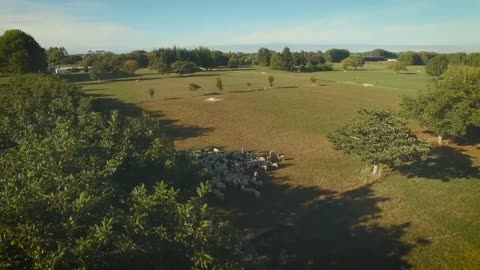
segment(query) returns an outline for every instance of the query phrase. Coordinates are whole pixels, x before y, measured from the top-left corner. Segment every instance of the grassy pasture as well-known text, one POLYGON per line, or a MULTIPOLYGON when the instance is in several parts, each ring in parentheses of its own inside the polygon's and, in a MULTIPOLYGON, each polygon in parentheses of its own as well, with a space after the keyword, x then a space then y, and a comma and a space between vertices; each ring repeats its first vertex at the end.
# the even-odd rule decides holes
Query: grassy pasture
MULTIPOLYGON (((180 149, 197 148, 213 145, 228 149, 275 150, 286 154, 287 159, 279 170, 273 173, 259 201, 233 194, 217 206, 238 228, 259 234, 253 241, 260 254, 266 255, 266 263, 269 269, 477 269, 480 264, 480 182, 479 164, 480 152, 472 145, 460 146, 452 144, 438 149, 438 161, 418 165, 413 168, 392 172, 385 170, 383 180, 370 182, 362 172, 366 165, 333 149, 326 139, 326 134, 354 115, 356 110, 363 107, 377 107, 397 108, 401 95, 412 95, 427 86, 428 80, 422 67, 410 67, 409 72, 397 74, 385 69, 385 63, 368 63, 362 71, 336 71, 305 74, 257 69, 243 69, 235 71, 211 71, 183 77, 163 76, 148 70, 141 70, 138 76, 105 82, 79 81, 86 91, 104 104, 134 113, 144 110, 159 117, 165 126, 165 131, 180 149), (263 71, 276 77, 274 89, 264 91, 268 76, 263 71), (216 96, 215 77, 223 78, 224 93, 216 96), (186 87, 192 81, 203 87, 196 92, 191 92, 186 87), (223 100, 212 104, 203 100, 212 95, 223 100), (147 96, 150 88, 156 88, 154 99, 147 96), (310 76, 318 78, 317 85, 312 86, 310 76), (252 82, 252 89, 247 89, 246 82, 252 82), (374 84, 365 88, 364 83, 374 84)), ((422 129, 414 127, 418 135, 425 138, 430 137, 422 129)))

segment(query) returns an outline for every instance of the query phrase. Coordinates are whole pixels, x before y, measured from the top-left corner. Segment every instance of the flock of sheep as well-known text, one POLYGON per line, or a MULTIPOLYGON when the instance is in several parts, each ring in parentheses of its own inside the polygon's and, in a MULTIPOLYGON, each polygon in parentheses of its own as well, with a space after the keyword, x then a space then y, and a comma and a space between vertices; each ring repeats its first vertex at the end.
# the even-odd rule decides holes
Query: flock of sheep
POLYGON ((206 168, 212 177, 211 183, 212 189, 212 193, 223 201, 225 192, 227 188, 239 190, 242 192, 249 194, 257 199, 261 197, 260 189, 263 187, 262 177, 266 176, 268 172, 279 168, 279 163, 285 159, 285 156, 271 151, 268 153, 260 153, 249 151, 229 151, 223 152, 216 148, 208 148, 204 150, 195 150, 191 152, 191 157, 194 163, 206 168))

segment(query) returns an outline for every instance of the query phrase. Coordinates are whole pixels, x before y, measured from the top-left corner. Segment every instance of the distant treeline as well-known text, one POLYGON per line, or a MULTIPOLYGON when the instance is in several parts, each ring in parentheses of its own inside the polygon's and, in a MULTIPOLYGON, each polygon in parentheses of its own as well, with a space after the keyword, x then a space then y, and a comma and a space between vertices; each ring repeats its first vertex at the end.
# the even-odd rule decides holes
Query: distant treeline
POLYGON ((91 51, 83 55, 69 55, 66 49, 62 47, 52 47, 46 50, 37 43, 34 38, 20 30, 7 30, 0 38, 0 72, 18 74, 44 71, 48 69, 52 71, 58 66, 69 66, 73 68, 82 68, 90 73, 91 79, 100 79, 126 75, 133 75, 138 68, 149 68, 163 73, 175 72, 179 74, 192 73, 200 69, 206 70, 221 67, 237 68, 242 65, 260 65, 276 70, 307 72, 332 70, 333 66, 329 63, 339 63, 350 57, 362 57, 362 62, 369 61, 385 61, 392 58, 409 65, 425 65, 436 56, 442 55, 447 59, 449 64, 458 65, 466 65, 480 67, 480 53, 461 53, 439 54, 434 52, 424 51, 415 52, 411 51, 396 53, 381 49, 377 49, 367 52, 351 54, 348 50, 335 48, 324 51, 299 51, 293 52, 286 46, 280 53, 266 48, 260 48, 257 53, 228 52, 228 53, 203 47, 193 49, 177 48, 160 48, 149 52, 142 50, 136 50, 129 53, 119 54, 103 51, 91 51))
MULTIPOLYGON (((275 70, 297 71, 302 72, 324 71, 333 70, 332 65, 326 64, 327 56, 320 51, 315 52, 301 51, 292 53, 288 47, 285 47, 281 53, 270 50, 266 48, 260 48, 256 56, 256 63, 261 66, 270 67, 275 70)), ((345 52, 349 54, 348 51, 345 52)))
POLYGON ((408 65, 426 65, 430 60, 439 55, 445 56, 449 63, 453 65, 464 65, 471 66, 480 67, 480 53, 472 53, 468 54, 463 52, 451 53, 442 53, 444 54, 428 51, 408 51, 397 53, 391 52, 381 49, 376 49, 371 51, 358 54, 363 57, 365 61, 385 61, 389 59, 397 59, 398 61, 406 63, 408 65))
POLYGON ((211 69, 223 66, 227 66, 231 68, 236 68, 241 65, 250 65, 255 64, 255 59, 254 54, 242 53, 236 53, 230 52, 226 53, 216 50, 212 50, 205 47, 200 47, 193 49, 189 49, 173 47, 174 48, 160 48, 148 53, 148 57, 151 68, 163 73, 167 73, 171 72, 175 62, 192 63, 204 69, 211 69))

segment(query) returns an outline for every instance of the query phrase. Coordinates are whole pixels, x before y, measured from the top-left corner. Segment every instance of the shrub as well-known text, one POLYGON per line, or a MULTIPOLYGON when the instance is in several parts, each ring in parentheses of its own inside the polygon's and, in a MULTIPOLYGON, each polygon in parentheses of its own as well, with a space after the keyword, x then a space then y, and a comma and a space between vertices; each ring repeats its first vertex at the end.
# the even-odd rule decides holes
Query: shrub
POLYGON ((146 115, 134 118, 124 117, 116 110, 105 116, 91 110, 90 102, 76 86, 48 76, 37 75, 16 78, 0 94, 0 199, 0 268, 27 269, 242 269, 236 254, 239 244, 237 235, 228 224, 218 219, 205 203, 206 196, 209 192, 209 185, 199 184, 203 180, 201 172, 193 164, 185 166, 188 161, 181 163, 172 142, 164 137, 158 121, 146 115))

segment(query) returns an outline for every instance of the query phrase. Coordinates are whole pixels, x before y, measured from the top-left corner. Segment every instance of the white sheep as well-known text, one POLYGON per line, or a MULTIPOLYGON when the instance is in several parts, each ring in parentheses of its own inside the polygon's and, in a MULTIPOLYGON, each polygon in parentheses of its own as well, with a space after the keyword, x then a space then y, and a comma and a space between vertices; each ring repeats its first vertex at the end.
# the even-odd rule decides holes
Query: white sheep
POLYGON ((265 173, 269 170, 268 169, 267 165, 261 165, 260 167, 265 173))
POLYGON ((278 163, 272 163, 270 166, 275 169, 278 170, 279 166, 278 167, 278 163))

